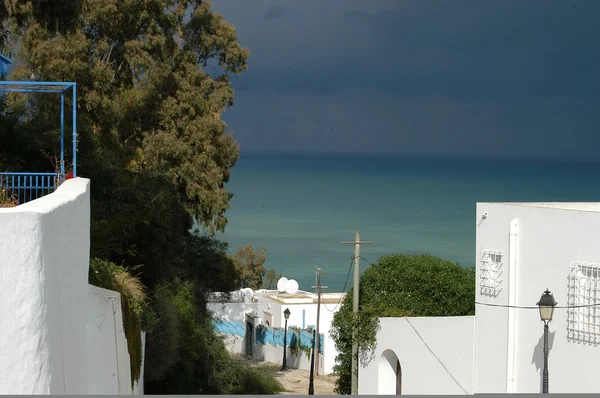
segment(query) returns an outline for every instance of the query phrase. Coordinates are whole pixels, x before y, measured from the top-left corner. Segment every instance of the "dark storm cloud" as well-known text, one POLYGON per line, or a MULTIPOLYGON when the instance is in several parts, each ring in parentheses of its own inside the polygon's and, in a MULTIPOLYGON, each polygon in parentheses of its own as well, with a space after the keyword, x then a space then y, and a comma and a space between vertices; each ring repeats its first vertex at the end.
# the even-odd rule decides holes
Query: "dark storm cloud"
POLYGON ((278 18, 284 15, 285 13, 286 8, 273 5, 270 5, 267 9, 264 14, 264 19, 268 20, 278 18))
POLYGON ((220 0, 212 5, 236 26, 241 42, 250 48, 249 70, 233 80, 237 95, 236 104, 225 116, 244 150, 317 150, 426 153, 433 152, 587 156, 595 154, 592 146, 598 145, 600 76, 600 34, 596 27, 600 14, 600 1, 503 0, 373 1, 281 1, 270 3, 220 0), (265 21, 266 16, 280 16, 265 21))
POLYGON ((265 30, 272 34, 263 36, 260 43, 254 43, 254 55, 249 72, 235 82, 238 89, 297 90, 320 93, 355 87, 367 87, 401 95, 446 94, 465 96, 564 95, 572 94, 594 96, 600 87, 596 71, 600 41, 596 26, 600 12, 600 2, 576 2, 576 8, 571 2, 559 1, 443 1, 421 4, 405 1, 372 12, 353 9, 332 8, 329 12, 306 5, 305 9, 323 13, 327 18, 311 17, 300 12, 290 13, 288 20, 265 30), (300 29, 284 29, 292 25, 300 29))

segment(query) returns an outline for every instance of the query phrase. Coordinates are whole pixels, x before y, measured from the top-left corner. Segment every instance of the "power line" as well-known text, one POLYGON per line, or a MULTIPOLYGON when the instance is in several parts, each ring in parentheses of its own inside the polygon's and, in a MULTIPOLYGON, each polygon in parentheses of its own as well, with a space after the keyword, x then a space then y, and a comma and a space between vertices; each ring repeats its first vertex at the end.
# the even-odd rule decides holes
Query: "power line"
POLYGON ((359 256, 359 257, 370 265, 372 266, 375 265, 363 257, 361 256, 359 256))
MULTIPOLYGON (((485 306, 505 308, 526 309, 539 310, 539 306, 516 306, 497 304, 485 303, 479 302, 475 302, 475 304, 485 306)), ((595 304, 582 305, 560 306, 556 306, 553 308, 560 309, 584 308, 600 306, 600 302, 595 304)), ((368 260, 361 256, 360 258, 372 266, 375 265, 368 260)))
MULTIPOLYGON (((515 306, 499 304, 484 303, 475 301, 475 304, 484 306, 504 308, 526 309, 531 310, 539 310, 539 306, 515 306)), ((560 306, 555 306, 554 309, 561 309, 584 308, 595 307, 600 306, 600 302, 595 304, 582 305, 560 306)), ((352 261, 350 265, 347 278, 344 287, 343 291, 345 291, 349 277, 353 265, 354 257, 352 255, 352 261)), ((373 267, 374 264, 362 256, 357 256, 366 262, 373 267)), ((333 312, 341 302, 341 299, 340 301, 333 310, 327 309, 331 312, 333 312)))
MULTIPOLYGON (((354 263, 355 256, 353 255, 351 258, 351 263, 348 271, 347 278, 345 282, 344 287, 342 290, 343 294, 345 292, 351 271, 353 267, 354 263)), ((329 309, 325 303, 323 304, 326 309, 330 312, 334 312, 341 303, 342 302, 344 297, 342 296, 339 301, 333 309, 329 309)), ((374 265, 374 264, 363 257, 361 256, 357 256, 366 262, 370 265, 374 265)))
MULTIPOLYGON (((346 288, 352 268, 353 268, 355 256, 353 255, 351 258, 351 262, 349 267, 347 276, 342 293, 345 293, 346 288)), ((339 301, 333 309, 334 310, 330 310, 325 303, 323 304, 326 309, 330 312, 334 312, 341 303, 343 300, 344 296, 342 294, 339 301)))
POLYGON ((462 389, 464 393, 468 395, 468 392, 452 374, 446 366, 442 361, 435 353, 426 342, 421 335, 410 321, 408 317, 407 317, 403 319, 405 319, 414 331, 425 346, 433 356, 443 368, 453 381, 462 389))

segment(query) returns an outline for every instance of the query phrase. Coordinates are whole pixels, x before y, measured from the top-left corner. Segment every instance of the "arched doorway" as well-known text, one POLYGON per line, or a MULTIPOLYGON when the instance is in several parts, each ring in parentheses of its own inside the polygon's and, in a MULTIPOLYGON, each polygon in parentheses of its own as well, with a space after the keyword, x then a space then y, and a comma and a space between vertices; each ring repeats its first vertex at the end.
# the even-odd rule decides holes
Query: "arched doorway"
POLYGON ((396 354, 391 350, 388 349, 383 352, 378 365, 378 394, 385 395, 400 395, 402 388, 402 374, 399 360, 396 354))

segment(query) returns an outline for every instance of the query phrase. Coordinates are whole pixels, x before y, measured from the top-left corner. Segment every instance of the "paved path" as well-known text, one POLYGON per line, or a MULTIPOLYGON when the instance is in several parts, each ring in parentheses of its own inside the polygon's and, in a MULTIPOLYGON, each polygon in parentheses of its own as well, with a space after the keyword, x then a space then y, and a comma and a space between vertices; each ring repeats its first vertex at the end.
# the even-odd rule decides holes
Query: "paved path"
MULTIPOLYGON (((310 379, 310 372, 305 370, 288 368, 286 371, 275 371, 274 375, 286 390, 278 395, 308 395, 308 390, 310 379)), ((335 375, 319 375, 314 377, 314 395, 337 395, 334 391, 336 379, 335 375)), ((236 355, 237 358, 254 366, 263 366, 276 367, 280 366, 273 363, 254 360, 248 358, 241 355, 236 355)))
MULTIPOLYGON (((280 395, 308 395, 308 390, 310 378, 310 374, 308 371, 297 369, 287 369, 289 370, 277 372, 276 377, 288 392, 281 392, 280 395)), ((336 377, 332 375, 320 375, 314 377, 314 395, 338 395, 334 392, 336 377)))

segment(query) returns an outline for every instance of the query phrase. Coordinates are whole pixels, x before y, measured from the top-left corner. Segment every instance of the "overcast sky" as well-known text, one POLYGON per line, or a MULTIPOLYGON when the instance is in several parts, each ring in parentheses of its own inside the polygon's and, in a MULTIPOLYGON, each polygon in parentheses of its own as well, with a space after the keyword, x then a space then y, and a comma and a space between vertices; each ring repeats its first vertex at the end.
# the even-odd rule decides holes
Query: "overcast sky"
POLYGON ((225 113, 225 118, 244 152, 354 152, 423 154, 438 153, 483 155, 488 154, 537 156, 600 157, 600 0, 340 0, 213 0, 213 8, 236 26, 240 42, 250 49, 249 70, 233 81, 236 94, 234 106, 225 113))

